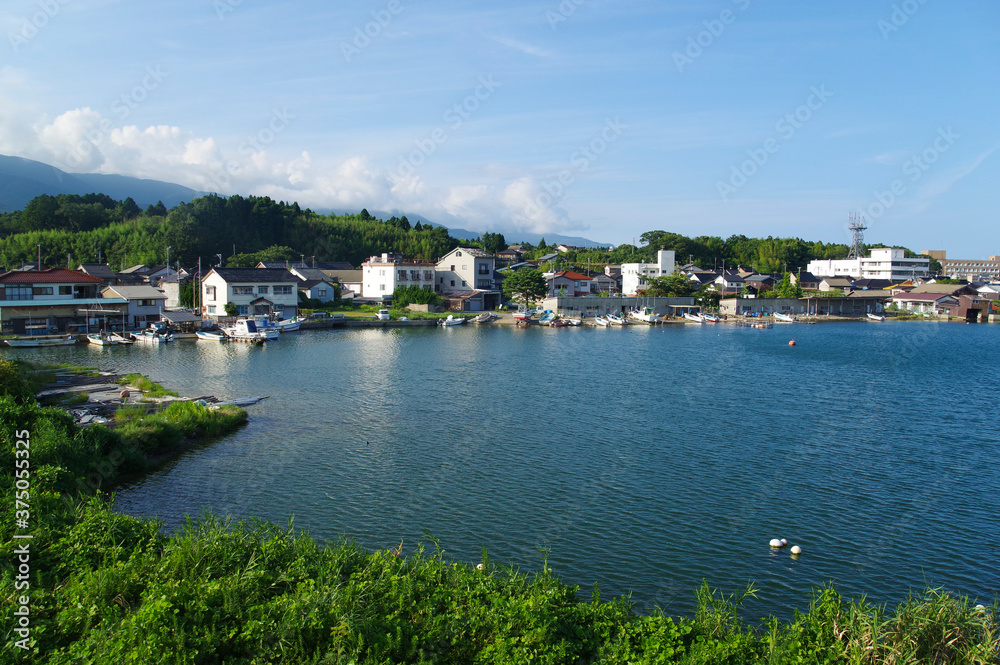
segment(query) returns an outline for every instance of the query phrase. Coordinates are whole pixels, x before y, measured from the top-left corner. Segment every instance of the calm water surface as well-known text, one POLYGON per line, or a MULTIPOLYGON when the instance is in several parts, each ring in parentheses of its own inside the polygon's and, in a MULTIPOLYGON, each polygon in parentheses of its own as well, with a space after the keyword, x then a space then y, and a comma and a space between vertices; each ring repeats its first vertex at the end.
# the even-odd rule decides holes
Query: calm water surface
POLYGON ((551 568, 565 581, 588 589, 598 582, 605 597, 630 593, 642 612, 658 605, 672 613, 688 612, 700 581, 730 593, 755 580, 760 598, 747 604, 746 617, 789 616, 792 608, 806 609, 810 590, 831 580, 842 593, 893 604, 930 584, 986 600, 1000 595, 1000 473, 996 388, 1000 377, 1000 326, 892 322, 776 326, 771 330, 695 325, 618 329, 515 329, 497 326, 439 329, 319 331, 288 335, 264 348, 183 341, 159 348, 66 348, 15 352, 146 374, 186 395, 271 396, 250 410, 250 425, 229 438, 192 450, 118 492, 118 507, 129 514, 160 518, 168 529, 205 510, 294 524, 321 539, 350 538, 369 548, 413 547, 434 537, 452 557, 478 562, 484 544, 492 560, 538 571, 545 549, 551 568), (767 546, 772 537, 783 537, 805 550, 798 561, 767 546))

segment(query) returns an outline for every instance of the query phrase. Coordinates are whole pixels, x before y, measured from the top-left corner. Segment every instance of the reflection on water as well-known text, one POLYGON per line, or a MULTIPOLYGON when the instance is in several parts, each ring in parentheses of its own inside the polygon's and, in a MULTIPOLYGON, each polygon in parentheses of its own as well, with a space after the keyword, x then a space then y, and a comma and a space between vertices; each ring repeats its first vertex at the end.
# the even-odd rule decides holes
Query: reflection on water
POLYGON ((996 553, 1000 544, 996 410, 988 404, 997 379, 996 328, 926 323, 791 325, 762 331, 710 325, 617 329, 514 329, 491 326, 443 329, 321 331, 288 335, 264 347, 183 341, 158 347, 16 350, 63 361, 97 364, 106 369, 141 372, 187 395, 270 396, 251 410, 250 425, 227 439, 189 451, 118 493, 118 507, 132 514, 160 517, 169 528, 204 509, 297 524, 319 538, 353 538, 369 548, 412 547, 432 533, 453 556, 476 561, 484 544, 494 559, 536 570, 546 548, 552 568, 567 582, 632 596, 641 609, 688 610, 701 579, 729 592, 754 579, 762 593, 748 608, 749 618, 806 606, 809 589, 832 579, 845 592, 891 603, 930 583, 979 597, 999 594, 996 553), (806 552, 797 562, 766 547, 771 537, 786 537, 806 552))

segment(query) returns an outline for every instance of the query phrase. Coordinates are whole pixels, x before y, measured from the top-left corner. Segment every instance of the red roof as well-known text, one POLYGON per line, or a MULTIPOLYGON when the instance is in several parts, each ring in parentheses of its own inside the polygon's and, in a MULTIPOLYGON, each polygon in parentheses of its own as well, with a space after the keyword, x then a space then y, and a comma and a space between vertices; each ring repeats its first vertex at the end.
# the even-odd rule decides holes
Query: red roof
POLYGON ((102 279, 84 273, 63 268, 50 268, 43 271, 12 271, 0 274, 0 283, 7 284, 30 284, 53 283, 91 283, 95 284, 104 283, 102 279))
POLYGON ((563 277, 569 279, 578 281, 581 280, 588 280, 592 279, 589 276, 578 273, 571 271, 560 271, 553 276, 558 277, 563 277))

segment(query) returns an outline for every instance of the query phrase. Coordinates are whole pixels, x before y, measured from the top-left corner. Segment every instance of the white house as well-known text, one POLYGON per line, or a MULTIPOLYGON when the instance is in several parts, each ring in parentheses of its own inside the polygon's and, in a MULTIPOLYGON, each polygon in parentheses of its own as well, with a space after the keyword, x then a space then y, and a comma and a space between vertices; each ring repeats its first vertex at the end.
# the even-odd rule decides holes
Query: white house
POLYGON ((475 291, 483 291, 483 307, 489 311, 499 306, 501 295, 494 278, 495 262, 494 255, 478 248, 458 247, 439 259, 436 265, 434 291, 440 293, 457 293, 475 291))
POLYGON ((906 258, 904 250, 893 248, 878 248, 871 250, 871 257, 845 260, 814 260, 808 264, 807 271, 818 277, 846 276, 862 279, 884 279, 895 281, 930 277, 929 257, 915 258, 906 258))
POLYGON ((300 280, 286 269, 239 268, 217 268, 210 269, 202 281, 202 317, 218 318, 226 315, 226 305, 233 302, 239 315, 269 315, 276 314, 284 318, 296 317, 298 306, 298 287, 300 280))
POLYGON ((362 264, 362 291, 361 295, 365 298, 379 298, 392 295, 396 288, 400 286, 414 286, 434 291, 435 277, 434 266, 424 262, 413 260, 409 260, 383 253, 380 257, 372 257, 362 264))
POLYGON ((658 250, 656 263, 624 263, 621 267, 621 273, 622 293, 627 296, 634 295, 639 290, 647 287, 647 279, 672 275, 675 269, 675 252, 671 250, 658 250))
POLYGON ((159 290, 149 285, 119 286, 107 287, 101 291, 102 298, 115 298, 127 300, 127 325, 136 328, 146 327, 147 323, 159 321, 167 300, 167 296, 159 290))

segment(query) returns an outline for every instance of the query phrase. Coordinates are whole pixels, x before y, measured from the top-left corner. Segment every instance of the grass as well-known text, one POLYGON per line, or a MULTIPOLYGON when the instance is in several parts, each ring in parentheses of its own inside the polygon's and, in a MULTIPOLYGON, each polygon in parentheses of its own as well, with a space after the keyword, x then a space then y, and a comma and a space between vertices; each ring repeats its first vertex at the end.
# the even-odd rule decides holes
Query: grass
POLYGON ((143 405, 125 405, 115 413, 115 430, 127 444, 147 455, 157 455, 180 446, 187 438, 215 438, 229 433, 246 423, 248 413, 237 407, 228 405, 217 408, 211 408, 192 402, 174 402, 160 412, 148 413, 143 405))
POLYGON ((122 386, 133 386, 142 391, 144 398, 159 398, 171 396, 177 397, 179 393, 165 388, 161 385, 152 381, 143 375, 134 373, 121 376, 118 381, 122 386))

